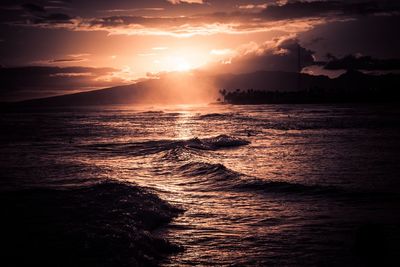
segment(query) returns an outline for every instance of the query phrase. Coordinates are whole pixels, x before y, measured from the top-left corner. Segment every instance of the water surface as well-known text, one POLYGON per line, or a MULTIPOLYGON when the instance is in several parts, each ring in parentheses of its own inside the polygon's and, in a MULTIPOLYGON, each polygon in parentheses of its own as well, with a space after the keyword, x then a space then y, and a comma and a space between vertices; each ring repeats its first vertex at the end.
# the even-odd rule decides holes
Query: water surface
MULTIPOLYGON (((158 195, 162 199, 183 210, 167 227, 160 228, 156 234, 184 248, 160 262, 166 266, 203 265, 255 266, 276 265, 299 266, 362 266, 377 260, 381 263, 394 262, 399 254, 399 230, 400 170, 399 157, 400 109, 394 106, 316 105, 268 105, 250 106, 208 105, 202 106, 105 107, 41 110, 18 113, 1 114, 1 153, 2 190, 15 191, 31 188, 47 188, 68 189, 82 186, 91 187, 102 181, 115 181, 138 186, 158 195)), ((90 201, 91 196, 87 195, 83 202, 90 201)), ((112 215, 103 220, 112 220, 112 215)))

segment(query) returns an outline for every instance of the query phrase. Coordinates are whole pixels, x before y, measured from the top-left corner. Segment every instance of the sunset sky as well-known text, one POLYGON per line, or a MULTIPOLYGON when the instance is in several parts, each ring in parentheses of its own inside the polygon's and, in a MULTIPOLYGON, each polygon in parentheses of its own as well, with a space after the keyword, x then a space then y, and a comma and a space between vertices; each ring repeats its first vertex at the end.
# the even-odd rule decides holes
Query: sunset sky
MULTIPOLYGON (((33 1, 5 0, 0 4, 0 63, 2 67, 1 80, 10 87, 2 88, 1 95, 3 99, 19 99, 19 91, 36 91, 41 87, 39 96, 59 94, 130 83, 168 71, 186 71, 198 68, 215 72, 243 73, 258 70, 272 70, 295 71, 296 67, 292 62, 299 43, 302 48, 304 71, 316 74, 330 74, 341 68, 322 69, 321 62, 336 60, 348 55, 353 55, 355 59, 370 55, 370 65, 376 63, 375 59, 400 58, 400 40, 396 25, 400 25, 400 1, 376 1, 304 1, 242 0, 238 1, 208 0, 151 0, 145 1, 123 0, 67 0, 33 1), (26 81, 25 87, 17 85, 13 79, 21 79, 22 75, 26 81)), ((369 71, 380 70, 371 66, 369 71)))

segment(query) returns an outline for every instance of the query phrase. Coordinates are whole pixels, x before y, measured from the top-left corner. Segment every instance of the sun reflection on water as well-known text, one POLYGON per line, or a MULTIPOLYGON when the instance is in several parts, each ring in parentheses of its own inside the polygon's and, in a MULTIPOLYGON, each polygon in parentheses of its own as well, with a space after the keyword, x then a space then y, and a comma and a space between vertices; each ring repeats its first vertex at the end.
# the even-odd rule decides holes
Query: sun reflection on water
POLYGON ((192 112, 188 111, 182 111, 184 112, 180 112, 175 121, 173 129, 174 129, 174 135, 175 135, 177 139, 184 139, 184 140, 188 139, 193 138, 193 131, 192 124, 191 122, 194 115, 192 112))

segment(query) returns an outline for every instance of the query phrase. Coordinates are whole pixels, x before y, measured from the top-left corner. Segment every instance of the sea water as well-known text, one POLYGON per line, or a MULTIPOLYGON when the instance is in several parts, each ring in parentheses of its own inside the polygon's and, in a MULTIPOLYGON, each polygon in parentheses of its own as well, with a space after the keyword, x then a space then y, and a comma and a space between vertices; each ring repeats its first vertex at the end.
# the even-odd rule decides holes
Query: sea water
MULTIPOLYGON (((41 224, 39 235, 47 235, 41 231, 48 221, 36 222, 34 216, 43 209, 52 217, 60 205, 93 213, 97 223, 94 232, 105 239, 104 244, 97 239, 92 250, 107 248, 108 255, 117 259, 106 264, 96 261, 96 252, 88 262, 98 266, 110 264, 133 266, 143 264, 140 260, 148 258, 159 243, 146 243, 149 248, 120 249, 133 238, 158 238, 177 248, 166 252, 154 263, 167 266, 204 265, 233 266, 362 266, 375 263, 394 264, 399 263, 400 201, 400 108, 392 105, 277 105, 237 106, 229 105, 121 106, 28 110, 17 112, 4 112, 0 118, 1 191, 9 213, 15 210, 11 203, 18 203, 18 209, 30 202, 29 208, 22 208, 24 222, 20 227, 36 227, 31 221, 41 224), (137 262, 130 257, 140 250, 144 251, 137 262), (139 227, 132 212, 144 218, 139 227), (164 221, 162 225, 157 224, 147 229, 146 225, 153 225, 155 221, 164 221), (139 205, 140 212, 131 210, 141 202, 148 204, 139 205), (28 201, 17 202, 21 198, 25 198, 28 193, 28 201), (142 228, 143 234, 131 236, 142 228)), ((93 220, 86 220, 83 227, 79 215, 71 221, 76 235, 89 230, 93 220)), ((78 252, 85 258, 85 247, 78 252)), ((90 237, 85 236, 78 239, 83 242, 90 237)))

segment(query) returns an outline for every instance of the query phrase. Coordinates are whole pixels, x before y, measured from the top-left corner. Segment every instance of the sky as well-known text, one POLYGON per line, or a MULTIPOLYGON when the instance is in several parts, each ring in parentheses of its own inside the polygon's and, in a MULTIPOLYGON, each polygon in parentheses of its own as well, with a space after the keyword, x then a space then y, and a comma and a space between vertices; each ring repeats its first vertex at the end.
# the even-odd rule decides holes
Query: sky
POLYGON ((262 70, 297 71, 297 51, 300 50, 303 72, 335 76, 350 65, 368 71, 395 71, 399 69, 400 39, 396 25, 400 25, 400 1, 388 0, 373 1, 358 0, 314 1, 266 0, 151 0, 144 1, 126 0, 44 0, 38 1, 2 0, 0 6, 0 78, 2 82, 0 100, 16 100, 77 92, 130 83, 154 77, 164 72, 187 71, 198 69, 215 73, 243 73, 262 70))

